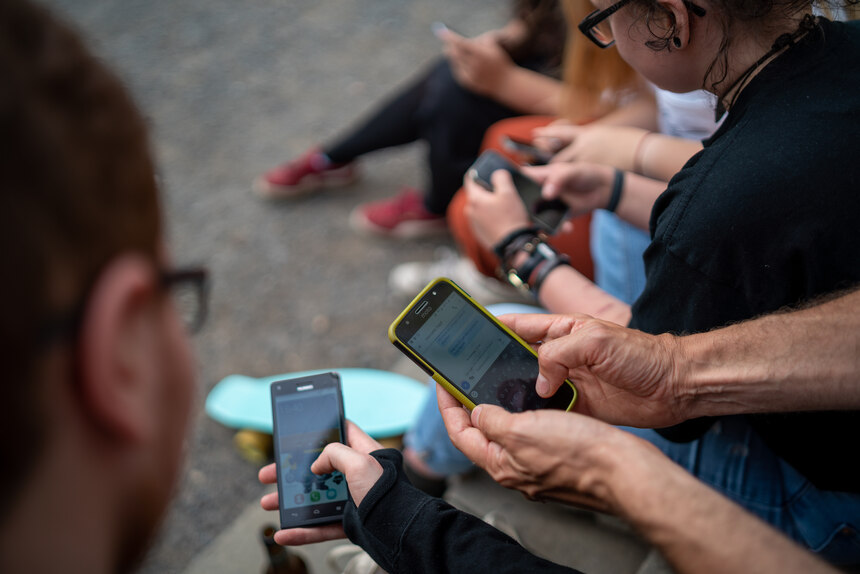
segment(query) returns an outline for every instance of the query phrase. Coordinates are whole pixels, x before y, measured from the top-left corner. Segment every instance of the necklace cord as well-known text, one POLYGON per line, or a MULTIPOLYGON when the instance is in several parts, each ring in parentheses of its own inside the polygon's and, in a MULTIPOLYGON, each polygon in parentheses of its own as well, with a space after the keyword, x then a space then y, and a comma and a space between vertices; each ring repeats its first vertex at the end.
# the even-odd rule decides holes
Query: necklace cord
POLYGON ((818 18, 814 17, 810 14, 805 14, 795 32, 781 34, 775 41, 770 50, 749 67, 740 77, 733 82, 725 92, 725 94, 731 93, 734 88, 738 87, 729 102, 725 102, 722 97, 718 98, 715 114, 715 120, 718 121, 735 103, 745 82, 752 74, 757 69, 769 59, 784 50, 795 45, 797 41, 813 30, 818 26, 818 18))

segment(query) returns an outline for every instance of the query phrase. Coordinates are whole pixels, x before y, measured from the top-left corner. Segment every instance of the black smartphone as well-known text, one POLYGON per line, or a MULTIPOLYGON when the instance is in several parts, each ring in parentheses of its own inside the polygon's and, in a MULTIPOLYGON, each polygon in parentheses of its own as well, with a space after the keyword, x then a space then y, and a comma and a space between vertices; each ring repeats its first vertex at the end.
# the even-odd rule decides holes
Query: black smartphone
POLYGON ((331 372, 305 377, 277 381, 271 384, 273 419, 273 443, 276 462, 281 529, 311 526, 340 521, 348 498, 348 488, 344 477, 339 471, 318 476, 311 472, 310 467, 328 443, 346 441, 344 413, 340 379, 336 373, 331 372))
POLYGON ((493 150, 487 150, 480 156, 470 168, 470 172, 474 174, 475 181, 492 192, 491 174, 500 169, 508 171, 511 175, 517 191, 527 209, 533 222, 551 234, 556 233, 568 215, 568 206, 559 199, 549 200, 543 199, 541 185, 521 172, 517 166, 493 150))
POLYGON ((535 392, 535 384, 539 371, 537 355, 533 349, 476 302, 449 279, 439 278, 430 283, 395 320, 389 328, 388 334, 392 343, 470 410, 480 403, 496 404, 511 412, 541 409, 570 410, 576 399, 576 388, 567 380, 552 397, 542 398, 535 392))
POLYGON ((526 162, 535 165, 544 165, 550 162, 554 154, 548 151, 536 147, 530 142, 521 140, 508 136, 502 136, 502 145, 507 150, 514 153, 520 154, 526 162))

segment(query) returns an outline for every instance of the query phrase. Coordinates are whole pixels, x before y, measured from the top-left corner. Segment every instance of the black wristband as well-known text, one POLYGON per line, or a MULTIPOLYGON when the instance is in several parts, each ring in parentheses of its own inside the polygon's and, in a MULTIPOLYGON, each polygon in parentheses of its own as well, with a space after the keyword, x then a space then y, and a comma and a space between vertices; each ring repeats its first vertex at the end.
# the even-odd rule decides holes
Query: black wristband
POLYGON ((532 227, 523 228, 513 231, 506 236, 493 247, 493 250, 501 261, 506 258, 508 247, 517 239, 525 235, 536 235, 540 229, 536 226, 530 226, 532 227))
POLYGON ((615 212, 621 199, 624 185, 625 173, 621 170, 616 168, 614 171, 614 176, 611 194, 609 202, 605 209, 610 212, 615 212))
POLYGON ((562 265, 569 265, 569 258, 567 255, 561 254, 554 259, 547 261, 540 269, 535 280, 534 284, 531 288, 531 291, 536 300, 538 298, 540 290, 549 273, 556 268, 562 265))
MULTIPOLYGON (((506 280, 515 287, 525 292, 531 292, 529 281, 536 270, 547 261, 554 261, 559 258, 559 254, 550 245, 546 243, 538 236, 534 236, 520 246, 519 251, 524 253, 529 257, 518 267, 514 267, 510 260, 506 260, 500 270, 500 276, 506 280)), ((514 243, 520 243, 522 239, 514 243)))

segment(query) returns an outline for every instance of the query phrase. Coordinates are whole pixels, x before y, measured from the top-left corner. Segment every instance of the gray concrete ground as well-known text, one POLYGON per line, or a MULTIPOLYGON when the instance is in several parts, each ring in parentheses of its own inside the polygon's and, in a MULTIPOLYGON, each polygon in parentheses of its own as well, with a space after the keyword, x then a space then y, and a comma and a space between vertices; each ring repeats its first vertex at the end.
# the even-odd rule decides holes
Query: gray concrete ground
MULTIPOLYGON (((371 155, 364 164, 365 179, 348 190, 318 195, 299 202, 275 205, 261 202, 250 193, 250 180, 262 171, 347 127, 363 112, 438 54, 441 48, 429 29, 433 21, 442 19, 464 33, 476 33, 505 21, 505 4, 483 0, 462 3, 449 0, 293 0, 286 2, 255 0, 47 0, 82 31, 93 48, 127 82, 150 122, 163 182, 171 250, 177 262, 204 262, 212 272, 213 288, 208 326, 196 339, 201 397, 219 380, 230 373, 261 375, 314 368, 388 366, 398 357, 384 331, 405 302, 391 297, 386 285, 388 270, 401 261, 431 258, 437 241, 391 243, 355 235, 347 226, 347 213, 357 202, 389 196, 402 184, 420 185, 424 177, 421 146, 371 155)), ((200 409, 195 417, 186 469, 171 512, 144 565, 143 572, 178 572, 264 490, 256 481, 257 469, 240 458, 231 446, 232 432, 208 419, 200 409)))

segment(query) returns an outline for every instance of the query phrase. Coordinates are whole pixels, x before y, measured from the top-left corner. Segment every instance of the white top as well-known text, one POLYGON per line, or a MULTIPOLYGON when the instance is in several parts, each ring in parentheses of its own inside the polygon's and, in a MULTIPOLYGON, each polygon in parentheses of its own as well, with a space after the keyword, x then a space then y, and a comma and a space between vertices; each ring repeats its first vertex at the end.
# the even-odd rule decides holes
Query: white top
POLYGON ((664 134, 687 139, 701 140, 711 136, 720 124, 714 120, 714 112, 717 97, 703 90, 680 94, 666 91, 654 86, 658 115, 657 119, 659 131, 664 134))

